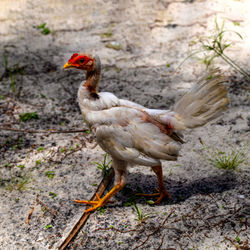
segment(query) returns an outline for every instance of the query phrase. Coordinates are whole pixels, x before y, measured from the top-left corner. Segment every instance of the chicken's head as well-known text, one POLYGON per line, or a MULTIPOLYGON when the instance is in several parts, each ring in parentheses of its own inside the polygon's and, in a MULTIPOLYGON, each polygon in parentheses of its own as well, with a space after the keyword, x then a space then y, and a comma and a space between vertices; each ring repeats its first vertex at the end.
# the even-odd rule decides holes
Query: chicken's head
POLYGON ((68 61, 64 66, 63 69, 70 68, 75 68, 83 70, 91 71, 94 67, 94 62, 95 64, 94 58, 90 55, 74 53, 68 61))

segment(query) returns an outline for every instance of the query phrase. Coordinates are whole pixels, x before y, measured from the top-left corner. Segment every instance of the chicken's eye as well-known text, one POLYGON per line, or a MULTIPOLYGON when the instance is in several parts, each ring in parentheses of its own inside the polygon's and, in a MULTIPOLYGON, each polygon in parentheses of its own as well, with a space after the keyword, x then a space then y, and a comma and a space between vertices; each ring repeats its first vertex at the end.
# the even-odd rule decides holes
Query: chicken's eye
POLYGON ((85 58, 84 60, 83 58, 79 60, 80 63, 84 63, 85 62, 85 58))

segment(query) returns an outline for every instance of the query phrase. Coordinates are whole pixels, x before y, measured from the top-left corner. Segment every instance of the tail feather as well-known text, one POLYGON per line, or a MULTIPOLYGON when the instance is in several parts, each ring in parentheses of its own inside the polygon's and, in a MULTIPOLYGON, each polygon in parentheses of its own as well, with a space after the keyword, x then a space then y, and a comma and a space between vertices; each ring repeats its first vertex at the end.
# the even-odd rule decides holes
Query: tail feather
POLYGON ((192 87, 189 92, 184 95, 176 104, 173 109, 180 117, 183 123, 186 128, 192 128, 196 127, 201 126, 214 119, 220 116, 223 110, 225 110, 227 103, 228 105, 229 100, 227 97, 227 91, 225 86, 223 83, 227 80, 221 73, 219 69, 215 69, 207 74, 192 87))

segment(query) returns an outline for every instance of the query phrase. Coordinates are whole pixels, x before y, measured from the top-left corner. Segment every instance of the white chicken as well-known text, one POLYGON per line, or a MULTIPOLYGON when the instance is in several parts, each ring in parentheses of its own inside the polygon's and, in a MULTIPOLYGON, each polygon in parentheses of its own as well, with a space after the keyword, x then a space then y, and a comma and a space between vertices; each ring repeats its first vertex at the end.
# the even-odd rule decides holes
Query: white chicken
POLYGON ((140 194, 147 196, 159 196, 154 204, 159 204, 164 197, 171 197, 164 185, 161 160, 176 161, 180 148, 180 144, 184 142, 182 138, 181 131, 187 129, 198 127, 203 125, 219 116, 226 107, 229 101, 227 97, 227 93, 226 88, 223 84, 225 77, 221 75, 218 69, 212 71, 194 85, 174 106, 171 110, 163 110, 149 109, 136 103, 126 100, 117 98, 113 93, 103 92, 97 93, 101 72, 101 63, 99 57, 86 54, 80 54, 74 53, 63 68, 75 68, 86 71, 86 81, 80 84, 78 92, 78 101, 84 119, 95 135, 98 143, 104 151, 108 153, 112 158, 112 166, 115 171, 115 177, 114 186, 111 191, 101 198, 97 196, 98 201, 76 200, 79 203, 89 204, 93 206, 85 212, 93 211, 107 203, 109 199, 124 187, 127 181, 126 175, 128 164, 136 164, 146 166, 150 166, 157 176, 159 187, 158 192, 154 194, 140 194))

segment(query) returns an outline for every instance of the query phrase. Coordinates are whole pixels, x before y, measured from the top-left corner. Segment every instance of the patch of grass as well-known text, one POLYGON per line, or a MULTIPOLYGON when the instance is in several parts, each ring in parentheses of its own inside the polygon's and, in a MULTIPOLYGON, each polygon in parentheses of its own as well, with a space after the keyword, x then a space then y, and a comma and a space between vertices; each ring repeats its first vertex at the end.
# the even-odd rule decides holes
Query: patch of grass
MULTIPOLYGON (((4 72, 0 78, 0 82, 4 77, 9 77, 10 79, 10 87, 13 93, 16 93, 16 75, 18 74, 23 75, 23 71, 24 67, 20 67, 18 63, 11 66, 9 66, 9 64, 6 53, 7 53, 6 49, 4 49, 3 58, 4 64, 4 68, 5 68, 4 72)), ((18 94, 20 94, 21 88, 20 88, 18 92, 18 94)))
POLYGON ((17 167, 21 169, 24 169, 25 167, 25 165, 18 165, 17 167))
POLYGON ((206 155, 205 158, 215 167, 220 169, 229 170, 238 170, 239 165, 243 164, 246 161, 245 156, 245 155, 242 149, 238 150, 236 150, 232 149, 227 151, 227 152, 218 148, 214 149, 210 147, 204 145, 203 150, 205 150, 206 155))
POLYGON ((40 159, 35 161, 35 165, 37 166, 41 164, 41 160, 40 159))
POLYGON ((21 192, 25 190, 26 189, 26 185, 30 182, 29 181, 30 176, 26 174, 23 174, 25 175, 19 177, 13 176, 12 175, 10 182, 9 180, 9 184, 6 187, 7 190, 11 191, 16 190, 21 192))
POLYGON ((236 242, 240 243, 240 239, 239 236, 236 236, 235 241, 236 239, 236 242))
POLYGON ((108 176, 108 175, 110 172, 111 168, 110 163, 111 165, 112 161, 113 160, 107 161, 108 154, 106 153, 104 156, 103 162, 102 163, 94 162, 93 163, 97 165, 97 168, 101 170, 104 176, 108 176))
POLYGON ((49 192, 49 196, 52 196, 50 197, 54 198, 58 195, 57 194, 53 192, 49 192))
POLYGON ((55 171, 46 171, 45 174, 48 178, 53 179, 55 174, 55 171))
POLYGON ((34 119, 34 120, 38 120, 39 118, 36 112, 29 112, 21 114, 19 116, 19 122, 24 122, 34 119))
POLYGON ((218 168, 228 170, 236 170, 239 165, 244 162, 244 160, 243 155, 239 152, 232 151, 228 153, 225 152, 220 150, 216 150, 211 158, 208 158, 208 159, 212 165, 218 168))
POLYGON ((140 221, 138 222, 140 223, 144 223, 149 216, 149 214, 143 214, 141 208, 136 205, 136 203, 133 203, 133 207, 137 214, 137 216, 138 216, 136 220, 140 221))
POLYGON ((11 85, 11 89, 14 94, 16 91, 16 84, 15 80, 16 78, 16 74, 11 74, 10 77, 11 85))
POLYGON ((186 60, 195 55, 203 53, 203 56, 199 58, 200 61, 205 64, 207 68, 211 66, 215 59, 219 57, 249 80, 250 80, 250 75, 233 60, 225 54, 225 50, 231 46, 232 44, 228 42, 224 41, 224 37, 225 33, 229 32, 236 35, 241 39, 243 39, 243 38, 238 32, 230 30, 225 30, 224 27, 225 23, 224 19, 220 27, 217 21, 217 18, 215 18, 215 28, 214 32, 211 36, 207 36, 198 38, 198 41, 193 41, 189 44, 194 45, 198 45, 198 49, 194 50, 191 51, 191 52, 182 62, 177 68, 178 69, 186 60))
POLYGON ((39 147, 38 149, 37 147, 37 152, 40 152, 44 150, 44 147, 39 147))
POLYGON ((96 209, 98 210, 96 211, 99 211, 100 216, 101 215, 105 212, 106 208, 104 207, 100 207, 96 209))
POLYGON ((43 35, 47 35, 51 33, 51 30, 47 27, 45 26, 48 24, 44 23, 43 24, 36 26, 36 29, 40 30, 43 35))
POLYGON ((109 38, 113 36, 113 33, 111 31, 107 31, 101 34, 102 37, 106 37, 109 38))

